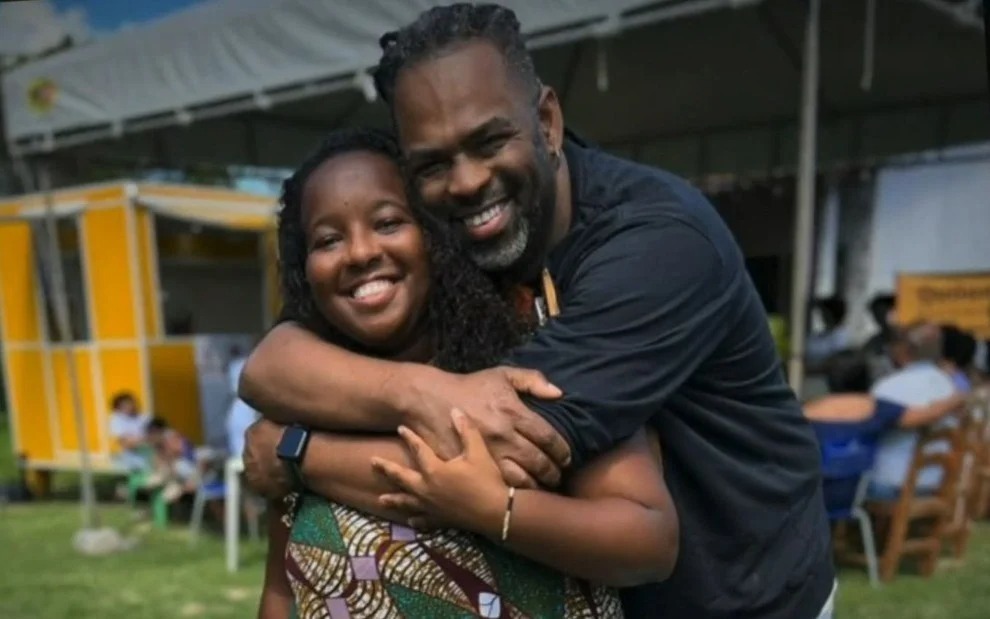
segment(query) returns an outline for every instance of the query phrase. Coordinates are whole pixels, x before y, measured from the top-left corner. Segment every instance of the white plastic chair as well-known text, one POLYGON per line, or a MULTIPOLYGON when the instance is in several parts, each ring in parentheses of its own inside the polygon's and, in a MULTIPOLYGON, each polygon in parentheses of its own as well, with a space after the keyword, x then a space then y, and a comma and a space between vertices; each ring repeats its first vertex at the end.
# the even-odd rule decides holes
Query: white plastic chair
MULTIPOLYGON (((190 522, 190 546, 197 542, 201 530, 207 501, 225 499, 225 522, 224 527, 228 570, 232 572, 237 570, 238 541, 240 530, 240 515, 242 500, 239 474, 243 469, 243 461, 239 458, 227 458, 224 463, 224 473, 222 479, 214 468, 209 475, 204 475, 195 495, 190 522)), ((253 540, 260 539, 259 522, 256 518, 248 520, 249 533, 253 540)))

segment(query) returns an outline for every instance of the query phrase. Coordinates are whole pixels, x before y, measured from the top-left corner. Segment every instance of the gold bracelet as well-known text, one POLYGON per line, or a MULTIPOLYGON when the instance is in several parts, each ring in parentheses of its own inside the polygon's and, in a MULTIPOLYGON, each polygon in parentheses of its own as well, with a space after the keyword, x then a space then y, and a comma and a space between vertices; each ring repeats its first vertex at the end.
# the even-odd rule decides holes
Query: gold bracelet
POLYGON ((501 535, 501 542, 504 543, 507 541, 509 533, 511 521, 511 517, 514 501, 515 487, 510 487, 508 493, 508 497, 506 510, 503 519, 501 535))

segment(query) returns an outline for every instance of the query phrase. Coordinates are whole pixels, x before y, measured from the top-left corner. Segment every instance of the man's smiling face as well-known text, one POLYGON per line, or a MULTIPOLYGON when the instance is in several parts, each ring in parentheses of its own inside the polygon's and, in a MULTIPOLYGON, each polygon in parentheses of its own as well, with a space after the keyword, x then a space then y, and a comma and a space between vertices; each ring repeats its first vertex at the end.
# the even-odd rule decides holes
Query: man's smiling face
POLYGON ((472 258, 484 269, 492 271, 527 271, 532 263, 542 262, 548 246, 556 199, 555 172, 540 126, 536 93, 527 93, 520 79, 515 78, 500 51, 490 43, 481 39, 461 43, 402 69, 396 82, 393 112, 413 192, 426 208, 453 220, 468 240, 472 258))

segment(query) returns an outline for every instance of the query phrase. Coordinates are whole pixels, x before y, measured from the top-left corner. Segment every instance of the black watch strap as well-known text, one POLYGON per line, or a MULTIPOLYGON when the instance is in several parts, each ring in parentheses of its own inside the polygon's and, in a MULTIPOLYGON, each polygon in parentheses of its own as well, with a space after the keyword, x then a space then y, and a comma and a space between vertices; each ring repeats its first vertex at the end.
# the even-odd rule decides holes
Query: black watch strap
POLYGON ((277 456, 287 468, 293 481, 295 490, 301 490, 305 488, 305 483, 302 471, 302 467, 311 432, 305 427, 298 425, 293 425, 285 429, 277 447, 277 456))

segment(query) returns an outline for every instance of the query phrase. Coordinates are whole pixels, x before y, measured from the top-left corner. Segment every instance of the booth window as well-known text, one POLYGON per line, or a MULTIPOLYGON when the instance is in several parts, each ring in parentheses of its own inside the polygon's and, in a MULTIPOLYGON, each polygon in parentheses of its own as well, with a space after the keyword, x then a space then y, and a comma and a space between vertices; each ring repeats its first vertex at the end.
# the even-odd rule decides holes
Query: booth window
POLYGON ((256 232, 235 230, 187 222, 157 215, 155 221, 162 311, 166 336, 258 333, 264 329, 264 271, 260 258, 260 235, 256 232))
MULTIPOLYGON (((70 338, 73 342, 88 341, 89 335, 88 306, 84 282, 79 232, 75 216, 57 219, 56 226, 59 252, 64 280, 64 286, 69 316, 70 338)), ((48 341, 57 343, 62 341, 55 310, 56 294, 53 266, 49 249, 49 238, 44 221, 33 224, 35 243, 35 255, 43 304, 45 308, 48 341)))

